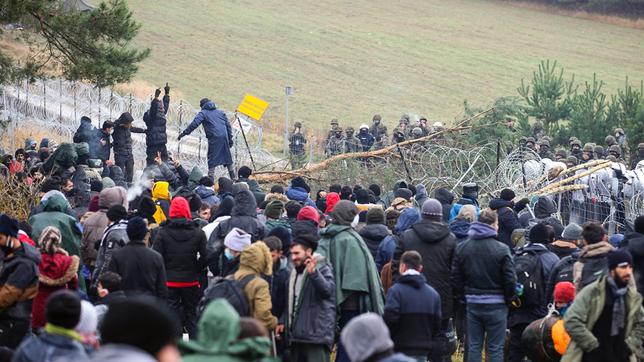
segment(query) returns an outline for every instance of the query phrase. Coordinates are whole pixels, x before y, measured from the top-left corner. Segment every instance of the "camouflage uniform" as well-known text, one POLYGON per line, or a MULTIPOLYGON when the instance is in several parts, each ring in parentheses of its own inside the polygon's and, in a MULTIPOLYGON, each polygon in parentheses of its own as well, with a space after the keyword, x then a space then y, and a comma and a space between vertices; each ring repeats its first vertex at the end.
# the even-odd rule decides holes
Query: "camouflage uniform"
POLYGON ((604 159, 607 155, 603 146, 597 145, 594 148, 594 159, 600 160, 598 159, 604 159))
POLYGON ((302 126, 300 122, 296 122, 294 132, 290 134, 289 141, 290 157, 290 161, 292 169, 299 169, 305 164, 306 160, 305 150, 305 146, 307 142, 306 138, 301 131, 301 126, 302 126))
POLYGON ((644 143, 640 143, 639 145, 638 143, 637 153, 633 159, 631 163, 631 169, 635 169, 637 165, 640 161, 644 160, 644 143))
POLYGON ((331 129, 328 131, 327 136, 325 140, 325 145, 328 145, 329 141, 334 137, 338 129, 340 129, 338 121, 336 118, 332 119, 330 123, 331 125, 331 129))
POLYGON ((614 131, 615 137, 618 145, 620 146, 621 150, 621 156, 622 154, 625 159, 630 155, 630 149, 628 143, 628 141, 623 129, 621 128, 616 128, 614 131))
POLYGON ((344 145, 344 153, 349 153, 358 152, 362 151, 360 140, 354 135, 354 131, 353 127, 347 127, 345 132, 344 145))
POLYGON ((549 140, 542 138, 542 139, 539 143, 540 148, 539 149, 539 154, 540 158, 547 158, 551 160, 555 160, 555 156, 554 155, 550 150, 550 144, 549 140))
POLYGON ((325 154, 329 157, 343 153, 344 138, 341 127, 340 129, 339 127, 327 141, 325 149, 325 154))
POLYGON ((616 143, 608 148, 608 155, 611 156, 615 157, 616 161, 614 162, 625 163, 622 157, 621 150, 621 148, 616 143))
POLYGON ((564 150, 562 149, 560 149, 555 152, 555 157, 556 161, 562 162, 566 162, 565 161, 568 156, 568 153, 564 150))
POLYGON ((386 146, 388 138, 387 131, 387 127, 381 123, 382 119, 380 115, 376 114, 373 118, 371 126, 369 132, 374 136, 375 140, 373 147, 374 151, 380 149, 386 146))
POLYGON ((577 160, 581 161, 583 152, 582 151, 582 145, 580 141, 575 138, 570 141, 571 152, 570 150, 571 155, 577 158, 577 160))

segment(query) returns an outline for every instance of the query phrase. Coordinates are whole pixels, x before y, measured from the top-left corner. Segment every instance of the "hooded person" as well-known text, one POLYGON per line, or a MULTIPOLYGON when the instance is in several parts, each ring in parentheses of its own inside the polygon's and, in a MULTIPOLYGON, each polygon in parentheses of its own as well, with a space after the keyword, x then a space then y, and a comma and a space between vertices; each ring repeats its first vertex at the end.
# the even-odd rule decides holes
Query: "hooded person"
POLYGON ((241 281, 247 278, 251 279, 245 285, 243 290, 249 305, 250 316, 261 322, 269 331, 274 330, 277 325, 277 318, 272 315, 272 303, 268 283, 261 276, 262 274, 268 276, 272 276, 272 259, 269 248, 262 241, 258 241, 247 247, 241 252, 240 259, 239 269, 234 275, 234 280, 241 281))
POLYGON ((204 233, 196 222, 192 220, 188 202, 184 197, 175 197, 172 201, 170 207, 170 219, 161 225, 153 242, 153 248, 163 257, 168 290, 168 305, 176 314, 181 322, 181 328, 176 331, 179 337, 184 327, 192 338, 196 338, 197 306, 202 295, 199 280, 200 275, 207 266, 206 238, 204 233))
POLYGON ((391 233, 385 224, 385 211, 379 206, 371 206, 366 213, 366 225, 358 232, 367 246, 375 261, 378 248, 383 240, 383 239, 392 234, 391 233))
MULTIPOLYGON (((319 242, 319 253, 329 261, 333 269, 336 285, 336 302, 339 325, 341 329, 354 317, 364 312, 374 312, 381 315, 384 310, 384 294, 376 267, 370 252, 360 235, 355 232, 351 226, 358 214, 355 204, 347 200, 341 200, 335 207, 331 214, 332 218, 331 224, 320 232, 321 238, 319 242)), ((348 360, 344 347, 340 345, 338 354, 339 362, 348 360)))
POLYGON ((214 182, 212 178, 208 176, 203 176, 199 181, 199 185, 193 191, 201 198, 202 202, 208 204, 210 207, 215 206, 219 206, 221 200, 216 194, 214 188, 214 182))
POLYGON ((202 228, 205 234, 207 239, 209 240, 212 233, 221 222, 230 218, 235 202, 232 196, 227 196, 222 199, 221 202, 214 213, 212 213, 210 220, 212 221, 207 225, 202 228))
POLYGON ((498 213, 498 240, 504 243, 512 249, 513 247, 511 240, 511 236, 513 231, 521 228, 518 217, 514 210, 514 204, 513 200, 516 196, 513 190, 507 189, 501 190, 500 197, 492 199, 489 204, 490 208, 498 213))
POLYGON ((415 201, 415 202, 418 208, 421 209, 423 205, 429 198, 427 191, 424 185, 423 184, 419 184, 417 185, 416 186, 416 193, 414 197, 415 201))
POLYGON ((96 127, 93 126, 90 118, 86 116, 81 116, 81 122, 76 132, 73 137, 73 143, 91 143, 97 131, 96 127))
POLYGON ((403 179, 396 181, 396 182, 393 186, 392 190, 388 192, 381 198, 380 202, 386 210, 389 206, 390 206, 396 197, 395 194, 396 191, 401 188, 408 188, 408 183, 404 180, 403 179))
POLYGON ((401 353, 394 353, 394 343, 391 339, 388 327, 379 315, 374 313, 366 313, 353 319, 341 333, 340 339, 342 344, 346 345, 347 355, 351 362, 412 362, 415 360, 408 357, 401 353))
POLYGON ((227 196, 229 196, 233 197, 233 182, 231 179, 224 177, 220 177, 217 181, 217 185, 216 189, 218 193, 219 198, 222 199, 227 196))
POLYGON ((327 195, 326 209, 325 213, 328 215, 332 212, 335 206, 340 200, 340 196, 338 193, 334 192, 329 192, 327 195))
POLYGON ((70 256, 65 250, 60 248, 61 240, 61 235, 59 230, 54 227, 49 226, 44 229, 40 238, 39 243, 41 250, 41 258, 39 266, 39 276, 38 293, 34 300, 32 308, 32 328, 36 330, 45 326, 45 305, 48 298, 53 293, 59 290, 64 289, 76 290, 78 285, 78 278, 79 260, 78 256, 70 256))
POLYGON ((155 95, 150 104, 150 108, 144 113, 143 120, 146 125, 146 164, 149 166, 155 164, 155 159, 160 154, 162 161, 168 160, 166 125, 167 124, 166 115, 169 109, 170 96, 169 95, 170 87, 166 84, 163 100, 159 99, 161 93, 160 89, 155 90, 155 95))
POLYGON ((309 186, 303 177, 299 176, 292 179, 289 187, 286 192, 286 196, 291 200, 299 202, 303 205, 311 206, 316 208, 315 202, 311 199, 309 195, 311 190, 309 186))
POLYGON ((166 220, 169 213, 170 199, 171 199, 170 190, 169 191, 170 186, 169 182, 165 181, 158 181, 153 184, 151 198, 155 202, 156 210, 153 216, 156 223, 160 225, 162 222, 166 220))
POLYGON ((228 169, 231 179, 235 179, 232 157, 230 149, 233 145, 233 135, 230 123, 224 112, 218 109, 215 103, 207 98, 203 98, 200 102, 200 111, 184 131, 179 135, 178 140, 194 131, 200 125, 202 125, 208 141, 208 175, 214 178, 215 170, 217 166, 223 165, 228 169))
POLYGON ((29 219, 29 223, 32 228, 32 235, 35 239, 39 239, 44 229, 48 226, 54 226, 61 232, 61 247, 71 255, 80 256, 80 242, 82 237, 82 233, 77 220, 68 214, 69 204, 63 195, 59 191, 48 197, 44 207, 44 212, 36 214, 29 219))
POLYGON ((261 361, 270 354, 271 342, 268 337, 252 337, 240 339, 240 317, 236 311, 226 300, 216 299, 209 303, 205 309, 198 323, 198 336, 196 340, 186 341, 180 341, 179 345, 183 362, 202 362, 211 361, 230 362, 261 361))
MULTIPOLYGON (((397 218, 395 225, 393 229, 393 234, 385 237, 380 244, 376 253, 376 258, 375 260, 378 270, 382 271, 383 267, 393 259, 395 252, 400 240, 401 235, 421 219, 420 213, 416 208, 410 207, 402 208, 402 211, 397 218)), ((397 272, 392 269, 392 272, 397 272)))
POLYGON ((96 262, 98 246, 103 236, 105 230, 109 224, 107 213, 112 206, 121 205, 127 210, 128 205, 127 192, 123 187, 115 187, 102 190, 99 195, 99 211, 95 213, 86 220, 83 229, 83 235, 81 241, 81 259, 84 265, 90 268, 90 272, 93 272, 96 262))

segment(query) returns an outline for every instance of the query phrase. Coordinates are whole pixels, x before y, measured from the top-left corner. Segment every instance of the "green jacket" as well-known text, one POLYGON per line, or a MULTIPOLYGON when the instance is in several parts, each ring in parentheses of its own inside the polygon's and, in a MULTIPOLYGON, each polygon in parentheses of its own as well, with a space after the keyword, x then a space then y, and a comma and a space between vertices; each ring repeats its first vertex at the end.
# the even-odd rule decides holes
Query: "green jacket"
POLYGON ((240 317, 232 306, 226 301, 222 299, 215 299, 207 306, 198 324, 198 339, 186 342, 179 340, 179 346, 184 362, 233 362, 256 361, 274 361, 269 356, 272 342, 266 337, 255 337, 238 340, 240 329, 240 317))
POLYGON ((338 312, 341 305, 352 292, 361 292, 361 313, 372 312, 382 315, 384 311, 384 293, 374 260, 366 245, 358 233, 349 226, 332 224, 320 232, 322 238, 319 242, 318 252, 326 258, 332 266, 335 278, 336 288, 336 303, 338 312))
MULTIPOLYGON (((602 313, 605 304, 606 290, 606 276, 602 276, 596 281, 590 284, 581 290, 566 313, 564 319, 564 326, 571 339, 566 351, 560 362, 571 362, 582 361, 584 354, 593 350, 599 346, 598 340, 592 333, 592 329, 602 313)), ((636 362, 636 356, 644 359, 644 352, 642 348, 642 339, 644 335, 644 310, 642 306, 642 297, 634 288, 630 287, 627 294, 628 313, 625 332, 627 345, 633 353, 630 360, 636 362)))
POLYGON ((59 229, 62 238, 61 243, 61 247, 71 255, 80 256, 80 242, 82 237, 82 233, 75 218, 66 213, 69 206, 69 204, 62 194, 57 194, 50 197, 46 202, 43 212, 34 215, 28 220, 32 228, 31 236, 37 243, 41 233, 48 226, 53 226, 59 229))

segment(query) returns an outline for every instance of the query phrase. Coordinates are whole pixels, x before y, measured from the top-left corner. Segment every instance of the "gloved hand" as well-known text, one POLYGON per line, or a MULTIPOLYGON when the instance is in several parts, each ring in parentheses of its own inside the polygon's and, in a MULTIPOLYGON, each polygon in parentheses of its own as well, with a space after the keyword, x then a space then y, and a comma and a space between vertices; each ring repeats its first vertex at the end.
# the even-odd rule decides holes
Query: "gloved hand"
POLYGON ((157 98, 160 96, 161 92, 161 91, 158 87, 155 91, 155 98, 157 98))
POLYGON ((182 133, 177 137, 177 141, 180 141, 185 135, 186 134, 182 133))
POLYGON ((164 88, 165 94, 165 95, 169 95, 170 89, 170 88, 167 82, 166 83, 166 84, 164 88))

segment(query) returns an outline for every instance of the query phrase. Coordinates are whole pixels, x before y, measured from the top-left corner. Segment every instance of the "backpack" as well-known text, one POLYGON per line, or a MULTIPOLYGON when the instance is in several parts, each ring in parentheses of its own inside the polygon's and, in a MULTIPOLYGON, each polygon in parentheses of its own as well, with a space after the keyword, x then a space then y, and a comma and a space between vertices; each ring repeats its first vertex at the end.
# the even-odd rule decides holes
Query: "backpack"
POLYGON ((544 303, 545 287, 542 264, 539 256, 540 252, 533 250, 526 250, 523 248, 518 250, 514 259, 517 278, 517 283, 523 285, 523 293, 520 297, 521 303, 521 308, 527 308, 540 306, 544 303))
POLYGON ((555 277, 554 281, 553 286, 560 282, 569 282, 574 283, 574 279, 573 272, 574 265, 578 259, 577 253, 563 258, 560 262, 560 267, 558 273, 555 277))
POLYGON ((250 316, 250 308, 249 303, 245 295, 244 290, 245 286, 258 276, 252 274, 246 276, 238 281, 231 278, 221 278, 211 285, 204 291, 204 295, 200 301, 196 312, 199 318, 210 302, 215 299, 224 299, 228 301, 232 307, 236 310, 240 317, 246 317, 250 316))
POLYGON ((598 257, 592 258, 588 258, 583 261, 583 266, 581 274, 581 278, 577 287, 579 292, 584 287, 592 283, 601 277, 601 276, 609 274, 608 267, 608 261, 606 255, 598 257))

